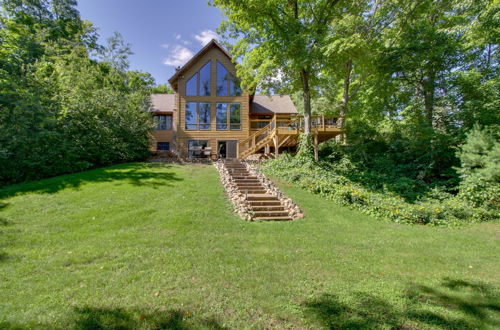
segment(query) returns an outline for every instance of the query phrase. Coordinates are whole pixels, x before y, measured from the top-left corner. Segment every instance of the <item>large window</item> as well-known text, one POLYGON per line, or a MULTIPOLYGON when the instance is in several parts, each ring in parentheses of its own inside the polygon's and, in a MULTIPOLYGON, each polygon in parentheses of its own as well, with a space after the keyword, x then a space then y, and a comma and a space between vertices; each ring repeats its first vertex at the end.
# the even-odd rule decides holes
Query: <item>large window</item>
POLYGON ((234 103, 230 104, 230 129, 233 130, 240 130, 241 128, 241 107, 240 103, 234 103))
POLYGON ((170 150, 169 146, 169 142, 157 142, 157 150, 160 151, 166 151, 170 150))
POLYGON ((191 158, 206 158, 210 156, 211 150, 209 147, 209 141, 207 140, 189 140, 188 145, 188 156, 191 158))
POLYGON ((187 102, 186 104, 185 119, 185 128, 188 130, 196 130, 197 128, 197 103, 195 102, 187 102))
POLYGON ((198 73, 195 73, 186 83, 186 96, 196 96, 197 94, 197 87, 198 73))
POLYGON ((186 85, 186 96, 211 96, 211 61, 208 61, 202 68, 187 80, 186 85))
POLYGON ((211 110, 210 103, 188 102, 186 103, 185 120, 185 126, 186 130, 210 130, 211 116, 210 114, 211 110))
POLYGON ((217 130, 225 130, 229 129, 234 130, 241 130, 241 107, 240 103, 217 103, 216 108, 216 126, 217 130))
POLYGON ((217 91, 216 95, 219 96, 227 96, 228 94, 228 83, 229 79, 228 74, 229 74, 226 68, 218 61, 217 62, 216 68, 217 74, 217 91))
POLYGON ((202 96, 210 96, 211 94, 210 86, 211 82, 211 62, 209 61, 203 66, 199 72, 199 77, 200 81, 199 86, 199 95, 202 96))
POLYGON ((218 61, 216 66, 217 86, 217 91, 216 96, 241 96, 241 89, 239 81, 234 75, 230 74, 226 68, 218 61))
POLYGON ((156 115, 152 118, 154 118, 154 129, 157 130, 171 130, 172 128, 172 116, 168 115, 156 115))
POLYGON ((198 129, 201 130, 210 130, 210 118, 211 118, 210 114, 211 106, 210 108, 210 103, 199 103, 198 106, 198 118, 199 118, 198 122, 199 124, 198 129))
POLYGON ((228 129, 227 120, 227 112, 228 104, 226 103, 217 103, 216 108, 216 129, 219 130, 226 130, 228 129))

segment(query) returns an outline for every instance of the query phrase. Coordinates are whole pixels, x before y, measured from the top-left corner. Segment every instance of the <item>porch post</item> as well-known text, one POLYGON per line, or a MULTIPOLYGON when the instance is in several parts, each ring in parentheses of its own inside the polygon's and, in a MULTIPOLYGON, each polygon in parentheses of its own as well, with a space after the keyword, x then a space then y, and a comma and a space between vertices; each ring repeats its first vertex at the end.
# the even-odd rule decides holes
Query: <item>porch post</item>
POLYGON ((277 136, 276 134, 273 138, 273 140, 275 148, 275 157, 278 157, 279 153, 278 134, 277 136))

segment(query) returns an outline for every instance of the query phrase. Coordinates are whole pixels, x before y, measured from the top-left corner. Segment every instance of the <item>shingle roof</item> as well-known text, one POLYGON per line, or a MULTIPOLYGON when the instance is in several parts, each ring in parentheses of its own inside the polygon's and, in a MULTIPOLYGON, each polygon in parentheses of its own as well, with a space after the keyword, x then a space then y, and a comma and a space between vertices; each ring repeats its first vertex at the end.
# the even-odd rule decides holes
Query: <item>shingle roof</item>
POLYGON ((151 97, 151 112, 174 112, 175 110, 175 94, 152 94, 151 97))
POLYGON ((298 113, 289 95, 282 95, 284 96, 276 95, 271 96, 261 95, 255 95, 252 102, 250 112, 253 113, 298 113))

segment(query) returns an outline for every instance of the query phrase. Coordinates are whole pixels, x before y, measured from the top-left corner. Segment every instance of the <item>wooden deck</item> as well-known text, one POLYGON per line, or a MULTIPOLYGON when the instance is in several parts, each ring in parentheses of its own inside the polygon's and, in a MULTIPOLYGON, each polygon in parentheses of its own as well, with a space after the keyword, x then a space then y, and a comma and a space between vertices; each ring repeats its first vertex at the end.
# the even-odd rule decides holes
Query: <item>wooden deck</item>
MULTIPOLYGON (((264 148, 264 152, 269 153, 272 147, 277 155, 280 149, 286 147, 294 147, 298 144, 299 136, 303 132, 304 124, 303 116, 275 115, 272 119, 266 120, 259 119, 250 121, 251 133, 249 137, 239 143, 239 158, 245 158, 254 153, 260 152, 258 151, 264 148)), ((344 133, 343 125, 344 121, 344 117, 326 116, 315 116, 311 118, 312 127, 311 132, 314 138, 315 145, 335 137, 344 133)))

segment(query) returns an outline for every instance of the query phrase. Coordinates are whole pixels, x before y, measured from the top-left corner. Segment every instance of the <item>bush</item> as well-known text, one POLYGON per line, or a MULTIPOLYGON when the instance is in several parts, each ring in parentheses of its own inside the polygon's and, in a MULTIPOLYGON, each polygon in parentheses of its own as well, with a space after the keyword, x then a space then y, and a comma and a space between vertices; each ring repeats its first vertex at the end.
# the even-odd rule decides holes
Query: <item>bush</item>
MULTIPOLYGON (((421 198, 411 203, 395 192, 387 190, 382 192, 373 191, 364 187, 360 184, 352 181, 342 174, 345 171, 356 169, 354 165, 345 159, 333 164, 326 162, 315 163, 309 162, 304 162, 299 158, 284 154, 276 159, 268 161, 262 169, 268 175, 276 177, 334 201, 339 204, 355 208, 366 214, 388 219, 400 223, 429 224, 437 225, 471 221, 486 220, 494 218, 495 214, 482 207, 471 207, 468 203, 457 197, 436 188, 429 193, 425 198, 421 198)), ((401 177, 400 185, 412 185, 407 179, 401 177)))
POLYGON ((466 141, 459 149, 458 156, 461 162, 461 166, 458 170, 461 176, 461 182, 459 186, 459 197, 477 207, 481 207, 493 211, 499 211, 500 197, 500 159, 499 126, 482 129, 476 125, 467 135, 466 141))

